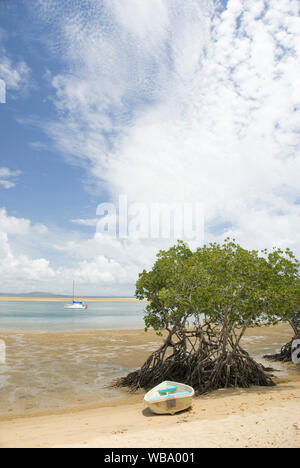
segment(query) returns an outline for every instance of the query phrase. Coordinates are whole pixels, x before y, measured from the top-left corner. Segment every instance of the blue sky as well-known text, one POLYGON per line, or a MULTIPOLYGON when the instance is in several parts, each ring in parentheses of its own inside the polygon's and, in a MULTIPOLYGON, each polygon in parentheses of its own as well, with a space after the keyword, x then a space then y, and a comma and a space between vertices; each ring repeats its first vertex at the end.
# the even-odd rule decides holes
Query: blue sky
POLYGON ((97 205, 103 202, 117 202, 119 194, 126 194, 129 200, 142 203, 201 202, 205 209, 205 241, 219 241, 231 235, 247 248, 289 247, 299 255, 299 179, 300 77, 299 1, 293 0, 270 1, 156 0, 144 2, 137 0, 87 0, 67 1, 5 0, 0 2, 0 79, 6 83, 6 103, 0 104, 0 230, 2 264, 0 268, 0 292, 45 290, 64 294, 75 277, 80 294, 119 295, 133 293, 138 271, 151 266, 157 250, 173 242, 142 240, 121 240, 97 235, 95 222, 97 205))
POLYGON ((65 159, 53 147, 47 135, 40 126, 40 122, 47 126, 47 120, 54 120, 58 117, 52 101, 55 93, 46 75, 50 72, 55 75, 63 68, 64 64, 59 55, 55 54, 47 45, 47 28, 43 28, 37 18, 33 21, 32 2, 9 2, 3 1, 0 6, 1 27, 3 32, 2 46, 9 52, 9 57, 17 61, 24 61, 30 68, 30 74, 25 89, 18 90, 17 94, 7 89, 7 102, 0 109, 1 143, 1 165, 9 168, 14 171, 20 171, 22 175, 19 179, 14 190, 2 191, 1 196, 2 203, 13 215, 27 218, 35 222, 58 224, 69 228, 70 219, 77 217, 91 208, 91 200, 93 205, 91 210, 94 214, 94 200, 84 187, 85 170, 79 165, 67 163, 65 159))

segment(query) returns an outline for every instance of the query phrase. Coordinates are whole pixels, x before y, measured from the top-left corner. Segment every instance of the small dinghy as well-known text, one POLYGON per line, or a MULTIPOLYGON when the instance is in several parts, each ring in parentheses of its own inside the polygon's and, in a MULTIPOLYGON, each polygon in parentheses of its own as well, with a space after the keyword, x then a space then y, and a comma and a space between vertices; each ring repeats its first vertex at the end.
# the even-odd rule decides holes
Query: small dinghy
POLYGON ((192 405, 192 399, 194 395, 194 389, 186 384, 176 382, 168 381, 164 381, 152 389, 145 395, 144 400, 153 413, 160 414, 173 414, 188 408, 192 405))

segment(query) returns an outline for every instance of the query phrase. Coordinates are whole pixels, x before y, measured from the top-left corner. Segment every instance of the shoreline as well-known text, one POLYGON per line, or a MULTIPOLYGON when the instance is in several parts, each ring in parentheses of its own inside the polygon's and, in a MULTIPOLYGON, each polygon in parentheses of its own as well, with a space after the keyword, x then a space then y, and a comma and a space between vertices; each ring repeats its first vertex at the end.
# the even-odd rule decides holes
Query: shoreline
MULTIPOLYGON (((125 399, 130 399, 134 396, 123 389, 109 388, 110 382, 142 366, 151 353, 159 348, 163 339, 152 330, 145 331, 141 328, 137 329, 64 331, 0 331, 0 339, 6 343, 6 363, 0 375, 0 416, 11 416, 23 413, 27 415, 43 412, 77 408, 93 407, 98 404, 125 399)), ((265 354, 275 352, 290 339, 290 326, 281 324, 275 327, 250 328, 243 339, 244 347, 254 359, 269 367, 275 367, 279 371, 275 373, 275 377, 288 377, 298 372, 295 367, 278 363, 274 366, 261 357, 265 354)))
POLYGON ((173 415, 153 415, 142 401, 142 395, 135 397, 135 401, 109 403, 93 408, 68 411, 58 413, 23 416, 0 421, 0 448, 77 448, 197 448, 212 447, 227 448, 231 447, 250 448, 266 447, 271 448, 287 447, 300 449, 300 378, 280 379, 275 387, 252 387, 248 389, 220 389, 203 396, 195 397, 191 410, 173 415))
MULTIPOLYGON (((274 380, 277 386, 221 389, 194 398, 192 409, 172 416, 152 414, 143 401, 145 389, 133 394, 126 389, 116 389, 108 387, 113 379, 141 366, 151 352, 157 348, 163 339, 150 330, 146 334, 140 330, 85 330, 81 332, 0 332, 0 338, 7 342, 7 368, 4 372, 4 380, 0 386, 1 393, 0 410, 0 448, 13 447, 171 447, 300 447, 300 366, 275 362, 267 364, 276 369, 274 380)), ((276 350, 289 339, 291 333, 289 325, 282 324, 277 326, 249 329, 244 339, 244 346, 255 359, 263 363, 262 355, 276 350)))
MULTIPOLYGON (((4 296, 0 296, 0 302, 68 302, 73 300, 73 297, 60 297, 62 298, 54 297, 24 297, 4 296)), ((79 301, 90 302, 148 302, 145 300, 141 300, 134 298, 85 298, 79 297, 75 299, 79 301)))

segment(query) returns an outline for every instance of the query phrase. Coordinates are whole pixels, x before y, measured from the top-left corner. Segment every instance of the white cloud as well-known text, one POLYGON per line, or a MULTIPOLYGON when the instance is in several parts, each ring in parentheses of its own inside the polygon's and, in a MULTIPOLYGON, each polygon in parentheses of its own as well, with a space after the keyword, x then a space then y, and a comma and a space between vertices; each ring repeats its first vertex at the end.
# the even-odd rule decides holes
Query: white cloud
POLYGON ((297 201, 300 195, 298 180, 299 168, 299 113, 300 97, 297 84, 300 80, 299 63, 300 23, 296 1, 292 0, 280 2, 248 2, 241 0, 229 0, 226 11, 215 15, 213 3, 197 1, 184 2, 152 1, 145 4, 132 0, 125 4, 117 1, 107 3, 107 34, 97 21, 86 27, 86 19, 83 11, 67 18, 63 32, 72 73, 58 76, 54 82, 57 92, 57 106, 68 112, 67 118, 55 123, 51 130, 61 148, 88 162, 92 174, 105 181, 113 199, 121 192, 136 201, 153 201, 200 200, 205 203, 207 224, 212 230, 206 235, 214 237, 214 224, 227 222, 235 226, 235 232, 249 245, 263 246, 284 241, 296 247, 295 235, 300 226, 297 201), (155 99, 150 105, 146 104, 128 121, 122 119, 122 101, 130 96, 134 85, 136 99, 141 95, 155 99), (103 134, 113 130, 113 121, 115 133, 112 146, 108 148, 103 134), (294 195, 288 201, 279 190, 284 184, 294 195), (116 115, 114 121, 105 107, 108 101, 116 115), (148 88, 141 85, 142 78, 149 84, 148 88), (71 44, 78 55, 70 54, 71 44), (151 85, 154 75, 156 80, 153 92, 151 85), (107 86, 108 76, 114 85, 107 86), (253 225, 257 231, 253 237, 253 225), (135 62, 132 75, 133 58, 135 62))
POLYGON ((25 61, 11 56, 4 46, 4 44, 8 38, 10 33, 1 28, 0 29, 0 83, 2 94, 2 100, 6 98, 8 94, 14 98, 17 96, 24 96, 33 85, 31 70, 25 61))
POLYGON ((2 56, 0 66, 0 76, 5 82, 8 89, 19 90, 21 86, 23 86, 25 81, 27 81, 29 73, 30 72, 28 67, 24 61, 21 61, 14 65, 10 59, 6 56, 2 56))
POLYGON ((61 294, 69 294, 73 278, 78 286, 78 294, 93 295, 132 294, 134 290, 133 285, 141 265, 141 263, 131 256, 126 254, 120 241, 102 237, 96 234, 90 239, 84 239, 73 233, 52 230, 41 224, 33 224, 27 219, 9 215, 3 207, 0 211, 0 273, 1 283, 0 292, 11 292, 20 293, 30 291, 48 291, 61 294), (47 245, 44 256, 41 254, 47 245), (57 253, 60 257, 57 262, 57 253))
POLYGON ((13 171, 5 167, 0 167, 0 184, 3 188, 8 189, 13 188, 15 185, 15 179, 20 175, 20 171, 13 171))
POLYGON ((1 260, 0 265, 1 291, 6 292, 23 292, 29 289, 31 285, 38 284, 43 281, 49 281, 55 275, 49 265, 49 261, 43 258, 30 258, 27 254, 20 252, 16 252, 13 246, 14 243, 18 244, 18 242, 24 238, 34 238, 35 234, 35 226, 32 226, 29 220, 8 215, 5 209, 0 209, 0 256, 1 260), (15 242, 12 240, 15 238, 15 242))
POLYGON ((96 226, 98 221, 100 221, 96 218, 92 218, 90 219, 76 219, 72 220, 72 223, 84 226, 90 227, 94 227, 96 226))
POLYGON ((31 71, 27 64, 23 60, 19 61, 14 61, 7 56, 7 52, 3 49, 0 48, 0 79, 4 81, 6 89, 7 91, 26 93, 31 85, 31 71))
MULTIPOLYGON (((300 22, 297 0, 267 1, 228 0, 227 9, 218 12, 213 1, 192 0, 185 2, 174 0, 150 0, 146 2, 114 0, 100 3, 88 0, 84 9, 67 2, 40 2, 40 15, 53 29, 52 38, 57 38, 55 47, 65 59, 66 69, 51 80, 56 93, 57 120, 45 128, 63 154, 73 157, 108 190, 111 199, 116 201, 120 194, 126 194, 129 200, 140 202, 202 201, 205 205, 206 241, 219 240, 230 234, 247 247, 263 248, 277 245, 290 247, 300 256, 298 237, 300 229, 299 190, 300 80, 300 22)), ((168 245, 157 241, 122 241, 94 236, 89 239, 67 236, 54 243, 58 252, 76 260, 73 266, 56 268, 56 278, 76 275, 78 281, 121 288, 133 283, 139 270, 150 265, 158 248, 168 245)), ((78 224, 94 225, 95 219, 73 221, 78 224)))
POLYGON ((166 38, 166 27, 169 22, 169 14, 167 2, 160 0, 151 0, 148 2, 141 2, 138 0, 128 0, 125 9, 122 0, 106 0, 105 2, 108 8, 112 10, 115 15, 117 23, 121 25, 134 36, 144 42, 146 40, 150 52, 166 38))
POLYGON ((28 234, 30 230, 30 221, 26 219, 22 218, 18 218, 13 216, 8 216, 6 211, 3 207, 0 210, 0 231, 6 234, 21 235, 28 234))
POLYGON ((15 183, 5 180, 1 180, 0 178, 0 186, 1 186, 6 189, 9 189, 15 186, 15 183))

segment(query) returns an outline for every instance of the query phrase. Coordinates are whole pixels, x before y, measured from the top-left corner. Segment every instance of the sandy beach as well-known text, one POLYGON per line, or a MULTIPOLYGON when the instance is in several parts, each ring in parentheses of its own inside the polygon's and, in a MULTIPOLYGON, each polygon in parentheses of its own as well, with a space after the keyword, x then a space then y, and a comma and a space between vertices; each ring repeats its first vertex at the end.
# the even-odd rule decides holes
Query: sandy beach
MULTIPOLYGON (((151 350, 155 349, 161 339, 152 332, 145 333, 140 330, 104 331, 65 333, 0 333, 0 337, 8 343, 9 359, 13 364, 22 349, 23 369, 18 373, 13 367, 10 376, 11 388, 7 387, 6 396, 1 391, 0 447, 175 447, 300 447, 300 370, 297 365, 274 363, 276 387, 252 387, 248 389, 223 389, 195 398, 191 410, 172 416, 155 416, 143 404, 144 391, 140 390, 137 394, 131 394, 124 390, 106 389, 105 400, 100 397, 102 390, 100 377, 98 391, 94 384, 96 370, 100 365, 107 370, 112 363, 123 373, 142 364, 151 350), (47 367, 46 355, 51 365, 59 358, 63 367, 59 368, 60 375, 51 374, 51 367, 47 367), (32 365, 32 355, 43 366, 43 372, 39 369, 29 370, 32 365), (23 345, 18 352, 16 346, 17 341, 23 345), (24 388, 24 370, 28 380, 24 388), (81 352, 82 360, 77 358, 81 352), (32 348, 28 351, 29 342, 32 348)), ((245 346, 259 361, 262 354, 279 348, 290 336, 289 326, 281 326, 249 330, 244 341, 245 346)), ((102 374, 102 380, 108 381, 108 375, 102 374)))
POLYGON ((60 414, 13 419, 0 423, 0 447, 135 447, 159 448, 236 447, 289 447, 300 448, 300 381, 286 379, 271 389, 253 387, 248 390, 233 389, 216 391, 207 396, 195 398, 193 406, 190 411, 172 416, 154 416, 143 405, 139 396, 129 404, 125 402, 93 409, 60 414))

